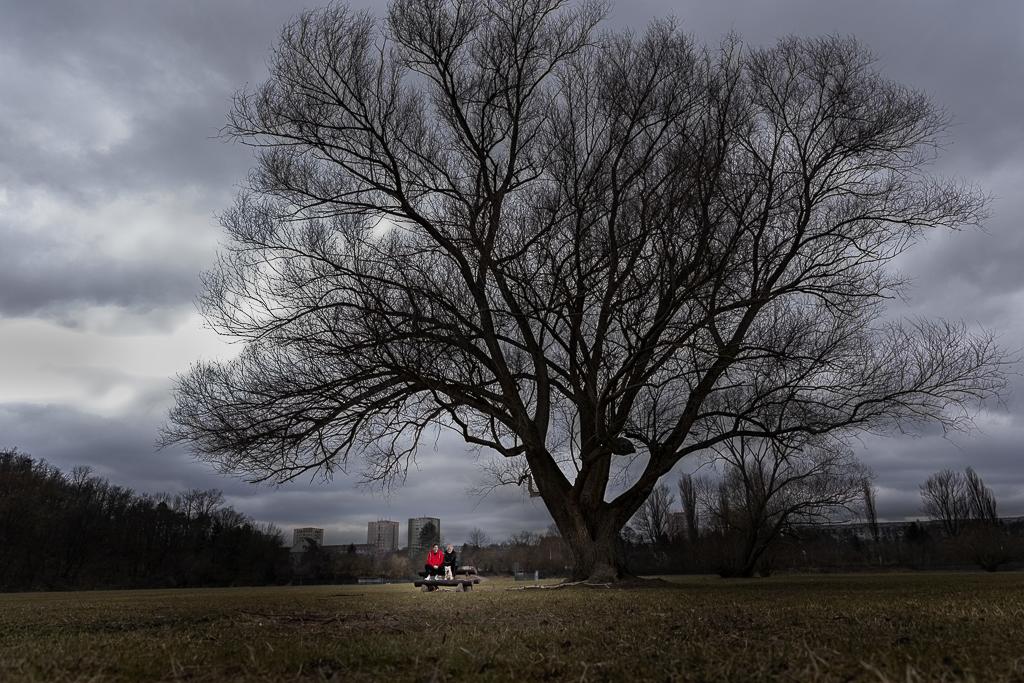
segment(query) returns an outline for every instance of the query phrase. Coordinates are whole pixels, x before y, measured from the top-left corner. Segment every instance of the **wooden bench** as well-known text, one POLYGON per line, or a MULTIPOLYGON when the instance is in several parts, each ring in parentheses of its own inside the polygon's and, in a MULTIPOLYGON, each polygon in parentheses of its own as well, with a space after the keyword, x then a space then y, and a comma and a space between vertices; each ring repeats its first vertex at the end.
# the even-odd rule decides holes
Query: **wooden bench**
MULTIPOLYGON (((474 579, 474 582, 479 583, 479 579, 474 567, 461 567, 456 571, 452 573, 455 578, 462 577, 468 579, 474 579)), ((425 579, 428 574, 426 571, 418 571, 417 575, 425 579)))
POLYGON ((443 579, 431 580, 420 579, 413 582, 415 587, 419 588, 424 592, 431 592, 436 590, 440 587, 454 587, 460 592, 465 592, 470 591, 475 583, 479 583, 479 578, 469 578, 465 579, 459 579, 447 580, 443 579))

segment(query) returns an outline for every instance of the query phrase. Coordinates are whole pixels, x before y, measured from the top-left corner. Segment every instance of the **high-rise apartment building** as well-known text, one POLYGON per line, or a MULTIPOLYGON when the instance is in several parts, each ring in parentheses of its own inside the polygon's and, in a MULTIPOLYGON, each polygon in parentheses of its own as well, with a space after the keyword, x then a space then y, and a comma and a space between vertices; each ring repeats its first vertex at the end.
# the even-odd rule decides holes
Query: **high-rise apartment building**
POLYGON ((306 539, 312 540, 319 546, 323 547, 324 531, 322 528, 305 527, 307 528, 295 528, 293 531, 293 539, 292 552, 298 552, 306 550, 306 539))
POLYGON ((408 522, 408 546, 410 550, 418 551, 422 551, 428 548, 433 543, 440 543, 441 535, 441 523, 439 518, 425 517, 418 518, 410 518, 408 522))
POLYGON ((367 545, 375 549, 379 553, 392 552, 398 550, 399 528, 399 522, 387 520, 372 521, 368 523, 367 545))

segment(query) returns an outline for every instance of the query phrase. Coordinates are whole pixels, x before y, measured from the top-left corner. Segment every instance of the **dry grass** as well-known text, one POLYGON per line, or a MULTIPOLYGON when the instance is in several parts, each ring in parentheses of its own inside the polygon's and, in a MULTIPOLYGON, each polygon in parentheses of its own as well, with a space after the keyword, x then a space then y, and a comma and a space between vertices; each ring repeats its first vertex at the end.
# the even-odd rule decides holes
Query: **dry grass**
POLYGON ((475 680, 888 681, 1024 681, 1024 574, 897 574, 865 576, 798 576, 731 582, 707 577, 676 579, 681 587, 622 590, 506 591, 511 581, 490 581, 468 594, 453 592, 420 593, 409 586, 306 587, 98 592, 0 595, 0 680, 59 681, 124 680, 262 681, 279 680, 475 680))

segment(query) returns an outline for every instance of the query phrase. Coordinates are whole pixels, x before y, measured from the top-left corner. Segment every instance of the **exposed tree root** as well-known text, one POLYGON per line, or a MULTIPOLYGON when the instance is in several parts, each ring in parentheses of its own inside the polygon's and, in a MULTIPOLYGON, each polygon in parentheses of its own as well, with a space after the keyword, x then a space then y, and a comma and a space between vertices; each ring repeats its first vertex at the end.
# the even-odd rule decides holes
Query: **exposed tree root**
POLYGON ((570 581, 549 585, 533 585, 518 587, 506 588, 505 591, 515 591, 539 589, 549 590, 566 588, 587 589, 619 589, 628 590, 652 588, 683 588, 683 584, 676 583, 657 578, 646 578, 634 576, 627 576, 612 582, 606 582, 586 580, 570 581))
POLYGON ((612 588, 613 584, 609 583, 600 583, 585 581, 577 581, 573 582, 567 582, 550 585, 532 585, 520 587, 505 588, 506 591, 516 591, 538 589, 545 589, 550 590, 574 587, 593 588, 612 588))

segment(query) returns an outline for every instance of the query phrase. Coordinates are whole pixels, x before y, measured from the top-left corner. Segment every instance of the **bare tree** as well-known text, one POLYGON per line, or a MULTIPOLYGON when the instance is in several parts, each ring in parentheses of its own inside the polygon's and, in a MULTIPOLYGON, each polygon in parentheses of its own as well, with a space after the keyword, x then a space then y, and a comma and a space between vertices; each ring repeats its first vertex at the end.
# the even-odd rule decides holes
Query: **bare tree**
POLYGON ((554 0, 394 0, 384 21, 336 5, 304 14, 282 30, 265 84, 237 96, 224 134, 258 151, 248 186, 221 219, 229 237, 200 302, 210 326, 245 345, 232 362, 200 363, 179 380, 164 442, 188 441, 199 458, 255 480, 282 481, 313 470, 328 477, 359 459, 369 480, 402 477, 426 430, 453 428, 469 443, 522 463, 574 555, 574 576, 612 580, 624 569, 615 545, 619 532, 679 460, 741 436, 786 439, 797 434, 834 434, 935 421, 950 429, 969 425, 968 405, 1002 389, 1001 355, 990 337, 949 322, 885 322, 881 307, 903 284, 886 265, 931 230, 977 223, 985 202, 970 186, 931 177, 925 167, 944 137, 947 121, 925 96, 882 78, 867 51, 851 38, 787 39, 761 50, 730 39, 714 50, 702 48, 670 22, 654 22, 644 34, 597 32, 604 6, 554 0), (609 477, 628 457, 644 464, 612 497, 609 477))
POLYGON ((873 540, 877 544, 880 539, 880 531, 877 514, 876 501, 876 493, 874 485, 870 477, 864 477, 861 484, 861 489, 863 500, 863 505, 864 517, 868 525, 873 540))
POLYGON ((652 545, 657 545, 667 543, 669 536, 669 514, 676 499, 666 484, 659 484, 652 492, 637 512, 633 520, 634 525, 643 541, 652 545))
POLYGON ((994 495, 974 470, 969 467, 962 473, 946 469, 932 475, 921 487, 923 511, 932 519, 940 522, 945 533, 951 537, 959 536, 969 522, 984 524, 994 524, 998 523, 997 505, 994 495))
POLYGON ((541 536, 535 532, 527 530, 523 530, 511 535, 507 542, 509 545, 516 546, 536 546, 540 541, 541 536))
POLYGON ((481 529, 476 527, 471 530, 470 535, 468 540, 468 544, 477 548, 483 548, 490 544, 490 540, 487 534, 481 529))
POLYGON ((965 478, 960 473, 945 469, 932 475, 921 487, 923 510, 931 519, 939 521, 945 533, 949 536, 954 537, 959 535, 970 512, 970 507, 965 478))
POLYGON ((985 485, 981 478, 971 467, 967 467, 964 476, 966 493, 968 501, 969 519, 986 524, 994 524, 998 522, 997 503, 994 495, 991 489, 985 485))
POLYGON ((736 540, 735 553, 722 568, 725 575, 751 576, 758 569, 765 554, 781 535, 795 525, 831 520, 840 515, 851 514, 863 491, 863 483, 868 476, 866 470, 847 449, 838 444, 818 443, 803 444, 797 448, 782 447, 772 439, 742 439, 728 442, 720 451, 716 463, 722 477, 716 482, 705 479, 698 488, 706 516, 721 533, 736 540))
POLYGON ((222 490, 216 489, 203 490, 197 489, 189 489, 183 493, 174 496, 172 509, 184 513, 187 518, 191 520, 203 517, 211 517, 216 510, 224 505, 225 501, 222 490))
POLYGON ((688 541, 694 542, 699 539, 699 518, 697 497, 697 493, 692 476, 689 474, 682 474, 678 482, 680 501, 685 522, 685 529, 688 541))

